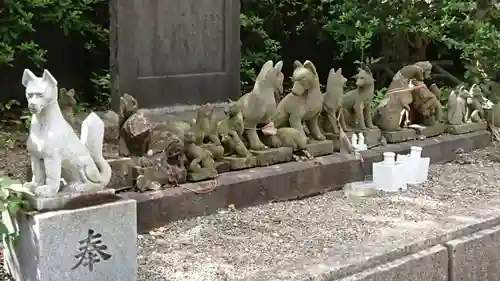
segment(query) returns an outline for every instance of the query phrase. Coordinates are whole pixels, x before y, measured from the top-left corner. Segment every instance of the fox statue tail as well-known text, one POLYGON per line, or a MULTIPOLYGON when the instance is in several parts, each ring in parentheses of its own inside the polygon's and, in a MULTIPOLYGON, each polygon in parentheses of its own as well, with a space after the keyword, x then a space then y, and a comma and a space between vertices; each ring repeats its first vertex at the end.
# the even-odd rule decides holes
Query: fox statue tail
POLYGON ((101 185, 104 187, 109 183, 112 173, 111 165, 104 159, 102 151, 103 151, 104 130, 105 126, 103 122, 95 112, 91 112, 82 123, 80 140, 87 148, 99 172, 90 172, 96 169, 88 169, 91 167, 85 167, 84 169, 85 175, 89 182, 101 185))

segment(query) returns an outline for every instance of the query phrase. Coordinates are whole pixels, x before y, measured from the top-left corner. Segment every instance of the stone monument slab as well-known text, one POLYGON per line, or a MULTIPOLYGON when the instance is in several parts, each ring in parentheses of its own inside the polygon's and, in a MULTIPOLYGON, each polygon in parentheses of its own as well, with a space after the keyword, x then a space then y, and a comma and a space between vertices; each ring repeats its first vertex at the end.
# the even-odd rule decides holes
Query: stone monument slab
POLYGON ((4 250, 4 262, 8 271, 16 281, 137 281, 137 233, 136 200, 120 200, 114 202, 75 209, 43 212, 20 213, 16 220, 20 231, 20 237, 17 244, 9 243, 4 250))
POLYGON ((476 123, 467 123, 456 125, 448 125, 446 131, 446 132, 457 135, 460 134, 464 134, 469 133, 475 131, 486 130, 488 126, 486 122, 480 122, 476 123))

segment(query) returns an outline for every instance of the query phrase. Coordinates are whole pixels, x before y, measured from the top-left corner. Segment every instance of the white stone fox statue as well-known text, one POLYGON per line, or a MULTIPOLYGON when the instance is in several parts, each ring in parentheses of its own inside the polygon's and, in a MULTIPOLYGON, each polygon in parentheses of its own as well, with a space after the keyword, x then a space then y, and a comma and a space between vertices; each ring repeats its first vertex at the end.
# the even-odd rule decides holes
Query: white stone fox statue
POLYGON ((93 112, 83 121, 81 131, 81 138, 79 139, 72 128, 63 117, 58 102, 58 96, 57 81, 48 70, 44 70, 42 77, 38 77, 29 70, 25 68, 21 82, 26 89, 26 95, 29 110, 32 116, 27 148, 30 155, 32 172, 33 176, 31 182, 24 184, 38 197, 51 197, 56 195, 61 188, 61 178, 66 184, 62 187, 63 191, 74 193, 100 191, 109 183, 112 171, 110 166, 102 155, 104 132, 104 122, 93 112))

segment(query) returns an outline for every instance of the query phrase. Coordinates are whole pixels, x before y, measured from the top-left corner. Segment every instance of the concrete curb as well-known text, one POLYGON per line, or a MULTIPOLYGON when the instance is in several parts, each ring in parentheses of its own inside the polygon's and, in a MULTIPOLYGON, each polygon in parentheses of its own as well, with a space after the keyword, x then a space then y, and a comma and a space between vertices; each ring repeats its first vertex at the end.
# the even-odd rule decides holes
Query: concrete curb
POLYGON ((415 145, 423 147, 422 157, 431 157, 431 163, 447 162, 455 159, 454 149, 461 148, 466 152, 487 146, 491 141, 491 134, 485 130, 461 135, 444 135, 429 139, 412 141, 375 148, 362 153, 364 165, 357 159, 351 156, 344 156, 336 153, 307 162, 293 162, 276 165, 226 173, 220 175, 217 180, 217 186, 212 192, 204 194, 198 194, 192 191, 201 191, 211 187, 215 183, 211 181, 185 184, 179 187, 160 191, 141 193, 130 192, 120 193, 122 197, 137 200, 138 231, 142 233, 157 227, 163 226, 169 222, 213 213, 232 204, 239 208, 247 207, 274 201, 288 200, 315 195, 330 190, 341 189, 345 183, 361 180, 367 175, 371 175, 371 163, 382 160, 382 153, 388 151, 399 153, 408 153, 411 146, 415 145))

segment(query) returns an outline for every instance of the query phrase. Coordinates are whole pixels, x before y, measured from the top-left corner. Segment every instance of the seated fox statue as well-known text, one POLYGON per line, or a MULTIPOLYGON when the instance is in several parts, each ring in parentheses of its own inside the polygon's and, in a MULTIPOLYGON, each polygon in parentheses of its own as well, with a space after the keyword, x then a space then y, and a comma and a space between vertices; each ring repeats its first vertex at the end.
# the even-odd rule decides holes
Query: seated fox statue
POLYGON ((60 190, 72 193, 78 193, 100 191, 109 183, 112 172, 111 168, 103 156, 104 123, 95 112, 90 113, 83 122, 81 128, 81 135, 79 139, 73 129, 63 117, 58 101, 58 94, 57 81, 48 70, 44 70, 42 77, 38 77, 29 70, 25 68, 21 82, 26 89, 26 96, 28 103, 28 108, 32 116, 27 148, 30 155, 32 174, 31 182, 24 183, 26 187, 38 197, 54 197, 60 190), (60 184, 64 179, 64 185, 60 184))

